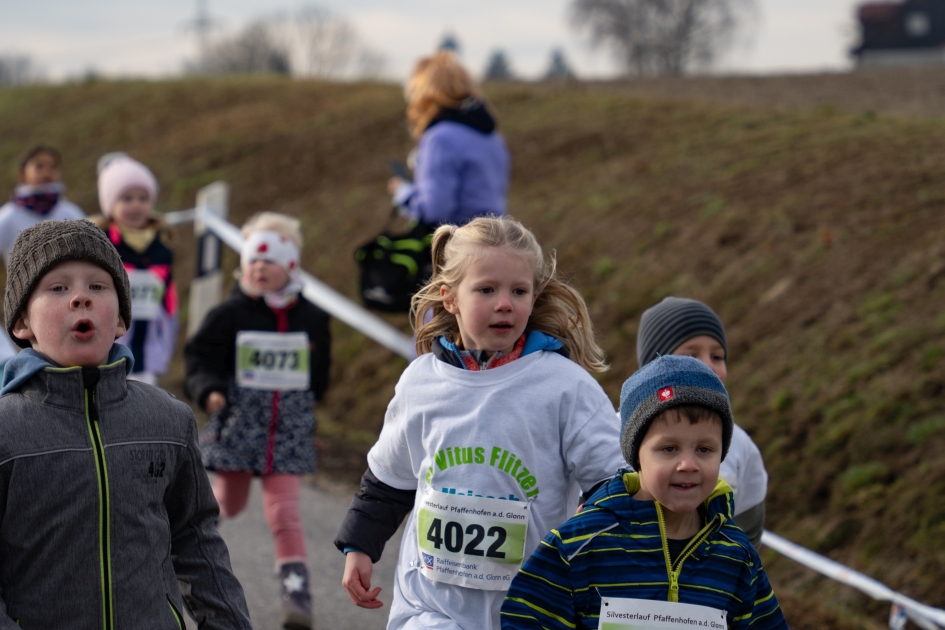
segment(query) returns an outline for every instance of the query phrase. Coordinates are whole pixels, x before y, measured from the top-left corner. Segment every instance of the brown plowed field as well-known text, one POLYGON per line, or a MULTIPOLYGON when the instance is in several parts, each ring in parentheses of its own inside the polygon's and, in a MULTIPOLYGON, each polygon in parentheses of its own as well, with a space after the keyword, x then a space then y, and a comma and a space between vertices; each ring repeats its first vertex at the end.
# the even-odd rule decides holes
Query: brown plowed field
POLYGON ((868 69, 845 73, 829 73, 805 75, 703 77, 673 78, 645 78, 595 84, 595 88, 610 89, 652 98, 736 104, 769 109, 808 109, 816 107, 833 107, 846 112, 886 112, 911 116, 934 117, 945 114, 945 66, 938 68, 890 69, 868 69))

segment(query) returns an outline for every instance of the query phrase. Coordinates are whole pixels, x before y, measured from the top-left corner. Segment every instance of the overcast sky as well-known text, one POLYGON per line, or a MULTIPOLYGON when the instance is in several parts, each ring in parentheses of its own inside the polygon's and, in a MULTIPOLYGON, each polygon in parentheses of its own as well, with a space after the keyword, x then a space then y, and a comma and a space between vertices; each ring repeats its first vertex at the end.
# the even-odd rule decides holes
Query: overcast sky
MULTIPOLYGON (((219 21, 218 36, 234 33, 254 19, 317 4, 347 18, 364 42, 387 58, 385 75, 403 81, 415 60, 433 50, 446 31, 456 33, 462 47, 462 59, 474 73, 481 73, 492 50, 505 49, 515 71, 526 78, 540 75, 547 66, 551 48, 561 47, 573 68, 582 76, 612 75, 616 69, 606 50, 594 51, 567 23, 569 0, 481 0, 475 2, 448 0, 322 0, 315 2, 292 0, 209 0, 209 13, 219 21)), ((91 69, 106 76, 163 76, 177 74, 196 53, 196 37, 185 28, 196 12, 196 0, 49 0, 39 2, 0 0, 0 53, 29 54, 52 80, 79 76, 91 69)), ((758 12, 750 37, 733 48, 720 65, 720 71, 746 73, 812 72, 847 69, 851 64, 847 52, 855 37, 854 0, 757 0, 758 12)))

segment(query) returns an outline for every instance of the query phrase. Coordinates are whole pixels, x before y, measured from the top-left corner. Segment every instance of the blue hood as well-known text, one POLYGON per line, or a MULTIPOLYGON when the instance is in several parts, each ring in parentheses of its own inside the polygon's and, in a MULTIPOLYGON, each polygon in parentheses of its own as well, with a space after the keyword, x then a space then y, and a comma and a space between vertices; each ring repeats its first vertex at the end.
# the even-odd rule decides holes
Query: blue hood
MULTIPOLYGON (((46 367, 57 367, 41 354, 30 348, 23 350, 4 364, 2 383, 0 390, 0 397, 16 389, 35 374, 46 367)), ((127 374, 131 373, 134 363, 134 358, 130 349, 122 344, 114 343, 109 353, 106 365, 111 365, 123 359, 126 361, 125 368, 127 374)))
POLYGON ((539 331, 532 331, 527 334, 526 342, 521 356, 526 356, 535 352, 542 351, 552 351, 554 352, 565 349, 563 343, 555 337, 539 331))

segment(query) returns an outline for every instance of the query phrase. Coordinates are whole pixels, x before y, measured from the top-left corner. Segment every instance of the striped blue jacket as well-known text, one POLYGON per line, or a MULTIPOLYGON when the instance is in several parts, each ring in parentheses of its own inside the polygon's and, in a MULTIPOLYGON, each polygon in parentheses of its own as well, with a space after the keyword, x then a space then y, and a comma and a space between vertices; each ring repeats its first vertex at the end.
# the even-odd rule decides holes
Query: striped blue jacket
POLYGON ((705 504, 705 525, 672 564, 669 560, 662 510, 657 502, 632 499, 640 487, 637 473, 624 473, 607 482, 586 502, 584 510, 547 535, 512 582, 500 613, 502 629, 550 629, 598 628, 601 597, 644 599, 696 604, 727 611, 728 630, 788 628, 755 549, 732 520, 732 489, 721 479, 705 504))

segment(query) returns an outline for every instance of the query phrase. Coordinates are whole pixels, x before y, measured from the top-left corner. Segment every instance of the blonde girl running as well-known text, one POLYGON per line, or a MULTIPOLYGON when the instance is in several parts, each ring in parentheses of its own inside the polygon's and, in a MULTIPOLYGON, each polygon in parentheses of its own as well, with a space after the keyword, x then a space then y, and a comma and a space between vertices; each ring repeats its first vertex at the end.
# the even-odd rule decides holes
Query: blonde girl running
POLYGON ((368 454, 368 469, 335 543, 347 555, 343 584, 356 606, 380 608, 379 588, 371 588, 372 566, 406 515, 388 629, 498 629, 498 611, 513 576, 549 530, 565 521, 577 507, 579 491, 586 491, 625 464, 619 449, 619 428, 611 402, 589 371, 606 371, 603 353, 595 342, 587 308, 578 292, 556 278, 554 257, 547 261, 535 237, 516 220, 480 217, 462 227, 440 226, 433 238, 434 275, 413 301, 419 358, 404 371, 388 409, 380 438, 368 454), (423 323, 426 311, 432 310, 432 319, 423 323))

